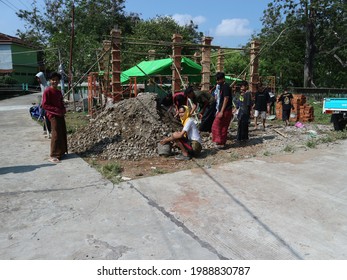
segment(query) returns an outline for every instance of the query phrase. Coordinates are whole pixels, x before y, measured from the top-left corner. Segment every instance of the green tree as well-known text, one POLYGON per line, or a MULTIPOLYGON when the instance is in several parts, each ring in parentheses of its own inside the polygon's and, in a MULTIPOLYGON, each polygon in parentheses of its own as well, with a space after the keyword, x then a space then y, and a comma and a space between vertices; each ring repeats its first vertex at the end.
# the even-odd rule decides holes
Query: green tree
POLYGON ((267 61, 262 64, 266 69, 276 72, 278 77, 282 78, 282 83, 297 86, 301 85, 297 76, 297 69, 303 69, 304 76, 303 85, 308 87, 315 86, 343 86, 341 83, 341 74, 334 75, 323 69, 328 66, 329 70, 334 64, 336 72, 346 73, 345 66, 340 61, 346 60, 346 0, 275 0, 269 4, 267 10, 264 11, 263 21, 263 28, 260 36, 262 43, 268 45, 268 53, 264 53, 263 58, 267 61), (289 78, 282 75, 288 76, 289 73, 293 78, 289 78), (284 68, 283 71, 279 68, 284 68))
MULTIPOLYGON (((44 57, 44 62, 47 68, 56 70, 59 64, 69 65, 70 50, 72 31, 72 22, 74 22, 73 47, 73 65, 74 75, 80 76, 94 64, 96 60, 96 50, 100 48, 103 40, 109 39, 111 29, 117 26, 126 34, 132 32, 133 22, 139 19, 137 14, 125 14, 124 9, 124 0, 45 0, 43 11, 39 9, 36 0, 32 4, 32 11, 22 10, 17 15, 26 22, 26 30, 17 32, 21 38, 35 45, 39 48, 46 49, 44 57)), ((96 64, 93 70, 97 69, 96 64)))
MULTIPOLYGON (((182 42, 190 44, 201 44, 202 33, 197 31, 197 26, 192 22, 189 24, 181 26, 169 16, 155 16, 157 17, 147 20, 138 20, 133 27, 132 34, 124 36, 122 57, 124 62, 124 69, 133 65, 143 60, 143 58, 147 56, 149 50, 155 50, 156 54, 156 58, 166 58, 172 54, 172 47, 171 43, 173 34, 180 34, 182 37, 182 42)), ((184 55, 192 55, 197 48, 195 45, 183 46, 182 53, 184 55)))

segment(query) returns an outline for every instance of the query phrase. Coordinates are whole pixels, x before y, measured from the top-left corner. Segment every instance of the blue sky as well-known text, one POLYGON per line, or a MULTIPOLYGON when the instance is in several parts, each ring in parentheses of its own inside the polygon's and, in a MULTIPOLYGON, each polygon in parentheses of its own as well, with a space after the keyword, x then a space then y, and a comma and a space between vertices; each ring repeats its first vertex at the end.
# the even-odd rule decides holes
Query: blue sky
MULTIPOLYGON (((211 44, 226 47, 238 47, 248 42, 251 35, 260 31, 261 27, 260 19, 270 0, 217 0, 216 2, 203 0, 126 0, 125 5, 125 11, 139 13, 141 18, 146 19, 153 18, 157 16, 172 16, 179 24, 183 24, 192 20, 199 26, 199 31, 203 32, 206 36, 210 36, 214 38, 211 44)), ((20 9, 28 9, 33 0, 0 0, 0 32, 10 35, 15 36, 17 29, 24 30, 24 22, 19 20, 15 13, 20 9)), ((44 0, 37 0, 39 7, 43 7, 44 0)))

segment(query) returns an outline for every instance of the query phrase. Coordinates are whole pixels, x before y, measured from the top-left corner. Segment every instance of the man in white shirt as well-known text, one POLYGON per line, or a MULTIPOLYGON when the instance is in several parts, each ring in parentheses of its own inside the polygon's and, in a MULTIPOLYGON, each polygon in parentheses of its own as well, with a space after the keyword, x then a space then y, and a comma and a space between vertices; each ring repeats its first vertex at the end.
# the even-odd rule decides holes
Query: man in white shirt
POLYGON ((172 136, 162 139, 159 144, 165 145, 166 143, 173 142, 179 147, 182 152, 182 154, 176 156, 175 159, 180 160, 188 160, 199 155, 202 149, 201 142, 201 138, 198 130, 195 124, 193 119, 189 116, 189 108, 186 106, 180 106, 178 112, 179 116, 183 125, 183 129, 181 131, 173 132, 172 136))

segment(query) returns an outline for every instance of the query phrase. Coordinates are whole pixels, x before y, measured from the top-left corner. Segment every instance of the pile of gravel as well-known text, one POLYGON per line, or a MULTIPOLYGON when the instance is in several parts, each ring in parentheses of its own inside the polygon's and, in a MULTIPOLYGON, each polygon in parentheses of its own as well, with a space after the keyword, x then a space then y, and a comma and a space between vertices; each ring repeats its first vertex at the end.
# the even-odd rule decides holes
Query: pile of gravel
POLYGON ((142 93, 135 98, 127 99, 119 102, 107 108, 101 113, 87 126, 70 136, 68 140, 69 144, 69 150, 82 156, 91 157, 95 157, 108 160, 112 159, 135 160, 157 156, 157 145, 160 140, 174 131, 181 129, 179 123, 168 113, 166 109, 159 106, 157 94, 151 93, 142 93))

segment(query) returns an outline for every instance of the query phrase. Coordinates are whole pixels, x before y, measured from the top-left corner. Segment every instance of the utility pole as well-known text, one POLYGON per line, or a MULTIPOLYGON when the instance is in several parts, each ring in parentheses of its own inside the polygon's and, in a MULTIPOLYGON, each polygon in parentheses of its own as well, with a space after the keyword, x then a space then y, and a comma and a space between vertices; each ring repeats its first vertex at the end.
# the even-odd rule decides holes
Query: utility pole
MULTIPOLYGON (((68 85, 69 91, 68 100, 70 100, 70 90, 73 85, 73 77, 72 68, 73 54, 74 36, 74 0, 72 3, 72 17, 71 28, 70 47, 70 51, 69 70, 69 80, 68 85)), ((71 89, 73 99, 74 109, 75 109, 74 90, 72 87, 72 91, 71 89)))

